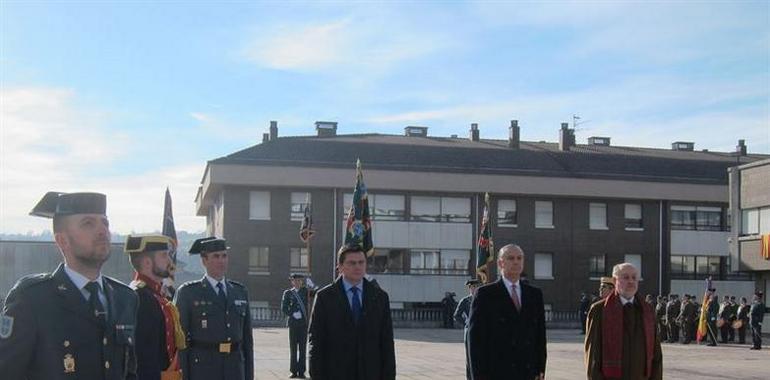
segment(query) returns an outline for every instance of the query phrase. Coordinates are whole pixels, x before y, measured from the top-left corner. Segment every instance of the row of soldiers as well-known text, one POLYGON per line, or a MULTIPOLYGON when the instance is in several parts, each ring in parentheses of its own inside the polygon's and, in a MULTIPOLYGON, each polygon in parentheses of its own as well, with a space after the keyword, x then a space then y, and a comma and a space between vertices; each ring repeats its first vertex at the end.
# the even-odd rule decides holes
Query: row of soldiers
POLYGON ((176 292, 172 303, 164 289, 164 281, 170 277, 173 261, 169 253, 174 242, 164 235, 129 235, 124 251, 136 273, 130 286, 102 274, 102 267, 110 255, 110 238, 109 221, 106 215, 106 195, 98 193, 70 193, 48 192, 32 211, 31 215, 52 219, 55 240, 64 260, 54 272, 25 276, 17 282, 4 302, 0 319, 0 373, 3 379, 49 380, 54 379, 129 380, 253 380, 253 346, 247 289, 243 285, 225 278, 228 265, 228 249, 225 240, 213 237, 196 240, 188 253, 200 255, 206 274, 202 279, 185 283, 176 292))

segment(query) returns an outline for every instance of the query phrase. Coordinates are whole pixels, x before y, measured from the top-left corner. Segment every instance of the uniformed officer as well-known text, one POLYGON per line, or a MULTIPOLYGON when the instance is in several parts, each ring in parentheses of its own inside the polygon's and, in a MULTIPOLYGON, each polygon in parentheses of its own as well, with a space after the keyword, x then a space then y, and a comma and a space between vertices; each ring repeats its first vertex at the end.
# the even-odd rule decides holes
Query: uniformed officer
POLYGON ((755 293, 749 314, 749 319, 752 332, 752 339, 753 341, 752 350, 761 350, 762 346, 762 325, 765 312, 765 307, 762 301, 763 293, 760 291, 755 293))
POLYGON ((661 343, 668 341, 668 330, 666 318, 665 319, 666 313, 667 297, 661 295, 657 297, 657 304, 655 308, 656 320, 661 343))
POLYGON ((732 328, 733 323, 737 320, 738 304, 735 296, 730 296, 730 309, 728 317, 729 317, 728 322, 728 340, 731 342, 735 342, 735 329, 732 328))
POLYGON ((0 378, 17 380, 86 379, 94 380, 135 379, 134 331, 137 307, 137 296, 127 285, 101 274, 101 268, 110 255, 110 234, 105 195, 97 193, 70 193, 48 192, 29 214, 52 219, 55 241, 63 257, 63 261, 54 272, 27 276, 18 281, 7 297, 0 322, 0 378))
POLYGON ((182 328, 187 336, 188 348, 180 353, 183 375, 185 380, 252 380, 254 375, 253 362, 253 343, 249 299, 246 287, 238 282, 225 279, 228 263, 228 248, 224 239, 213 237, 197 239, 189 250, 189 254, 200 254, 206 273, 202 279, 183 284, 176 293, 174 302, 179 311, 182 328))
POLYGON ((731 330, 730 324, 731 304, 730 306, 729 296, 725 295, 722 302, 719 307, 719 315, 718 326, 720 333, 720 343, 727 343, 728 341, 729 330, 731 330))
POLYGON ((470 362, 469 357, 467 329, 467 324, 469 320, 470 309, 472 301, 477 289, 483 284, 479 279, 471 279, 466 281, 465 285, 468 287, 469 293, 468 295, 461 299, 453 315, 455 321, 463 326, 463 331, 466 359, 466 379, 471 380, 470 362))
POLYGON ((603 299, 610 295, 615 289, 615 285, 613 277, 600 277, 599 298, 603 299))
POLYGON ((306 353, 308 318, 309 318, 308 307, 309 290, 304 285, 305 275, 297 273, 292 273, 289 277, 292 287, 284 291, 281 303, 281 309, 287 318, 287 325, 289 329, 290 363, 290 378, 305 378, 306 364, 306 353))
POLYGON ((177 355, 178 349, 185 349, 185 336, 182 332, 177 309, 165 296, 163 288, 163 280, 169 278, 172 261, 168 253, 173 244, 169 237, 161 235, 129 235, 126 240, 124 251, 129 255, 130 261, 136 272, 130 287, 135 290, 139 298, 138 314, 135 334, 138 380, 181 380, 182 376, 177 355))
POLYGON ((671 294, 666 309, 666 320, 668 328, 669 338, 669 343, 677 343, 679 340, 679 326, 677 323, 677 318, 680 312, 680 303, 678 300, 678 295, 674 294, 671 294))
POLYGON ((684 338, 683 344, 689 344, 695 337, 697 329, 696 330, 697 308, 693 301, 694 296, 687 294, 684 297, 684 301, 681 308, 681 320, 682 334, 684 338))
POLYGON ((747 326, 748 328, 750 306, 748 305, 746 297, 741 297, 740 301, 740 305, 737 312, 737 320, 739 324, 737 328, 738 332, 739 342, 741 344, 745 344, 746 332, 747 326))

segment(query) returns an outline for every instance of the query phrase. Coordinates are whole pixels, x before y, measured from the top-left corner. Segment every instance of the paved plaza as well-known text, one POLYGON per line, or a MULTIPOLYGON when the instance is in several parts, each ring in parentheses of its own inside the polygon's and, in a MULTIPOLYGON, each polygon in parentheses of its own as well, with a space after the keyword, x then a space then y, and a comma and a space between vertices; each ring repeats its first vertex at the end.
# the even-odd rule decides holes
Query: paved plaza
MULTIPOLYGON (((770 380, 770 348, 766 345, 762 351, 749 351, 749 345, 723 345, 716 348, 696 345, 663 344, 664 380, 720 380, 729 379, 752 380, 770 380)), ((398 379, 425 379, 458 380, 465 379, 465 362, 461 330, 425 329, 395 329, 398 379)), ((546 378, 552 380, 566 380, 585 379, 583 361, 583 337, 574 330, 548 330, 548 359, 546 378)), ((254 330, 256 380, 286 379, 288 375, 288 347, 287 328, 260 328, 254 330)))

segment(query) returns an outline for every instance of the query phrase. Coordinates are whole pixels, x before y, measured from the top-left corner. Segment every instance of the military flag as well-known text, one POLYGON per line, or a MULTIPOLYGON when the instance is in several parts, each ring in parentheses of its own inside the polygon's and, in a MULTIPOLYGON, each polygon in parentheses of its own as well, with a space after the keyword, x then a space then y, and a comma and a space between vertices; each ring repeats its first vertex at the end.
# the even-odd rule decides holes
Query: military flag
POLYGON ((312 238, 315 232, 312 225, 312 216, 311 211, 310 204, 308 200, 306 200, 304 211, 304 216, 300 228, 299 235, 302 242, 308 245, 311 238, 312 238))
POLYGON ((770 260, 770 234, 764 234, 766 235, 761 235, 760 247, 760 251, 761 257, 765 259, 766 260, 770 260))
POLYGON ((174 279, 177 261, 177 257, 176 253, 178 245, 178 241, 173 216, 171 195, 168 186, 165 193, 164 206, 164 211, 162 229, 162 235, 169 237, 173 243, 169 252, 172 263, 170 270, 170 276, 167 281, 164 281, 164 289, 166 292, 167 297, 172 298, 174 294, 174 279))
POLYGON ((487 283, 489 279, 488 274, 488 264, 494 260, 494 247, 489 210, 489 194, 485 193, 485 202, 478 241, 477 256, 477 266, 476 270, 477 276, 483 283, 487 283))
POLYGON ((374 251, 372 236, 371 221, 367 189, 364 183, 360 159, 356 163, 356 182, 351 206, 347 216, 346 229, 344 244, 350 246, 358 246, 369 257, 374 251))
POLYGON ((708 294, 710 289, 712 289, 712 281, 710 275, 706 280, 704 295, 704 300, 703 300, 701 309, 700 316, 697 328, 696 338, 697 342, 701 342, 708 334, 708 310, 711 299, 708 294))

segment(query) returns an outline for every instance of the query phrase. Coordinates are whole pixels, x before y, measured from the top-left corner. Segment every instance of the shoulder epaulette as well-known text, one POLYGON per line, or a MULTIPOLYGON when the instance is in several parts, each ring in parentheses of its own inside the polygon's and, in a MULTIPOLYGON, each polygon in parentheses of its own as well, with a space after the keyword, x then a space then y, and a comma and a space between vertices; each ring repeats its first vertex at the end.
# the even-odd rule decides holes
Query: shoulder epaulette
POLYGON ((230 279, 226 280, 233 285, 236 285, 240 287, 245 288, 245 285, 239 282, 232 280, 228 280, 230 279))
POLYGON ((19 279, 11 290, 13 292, 17 292, 45 282, 52 278, 52 273, 39 273, 25 276, 19 279))

